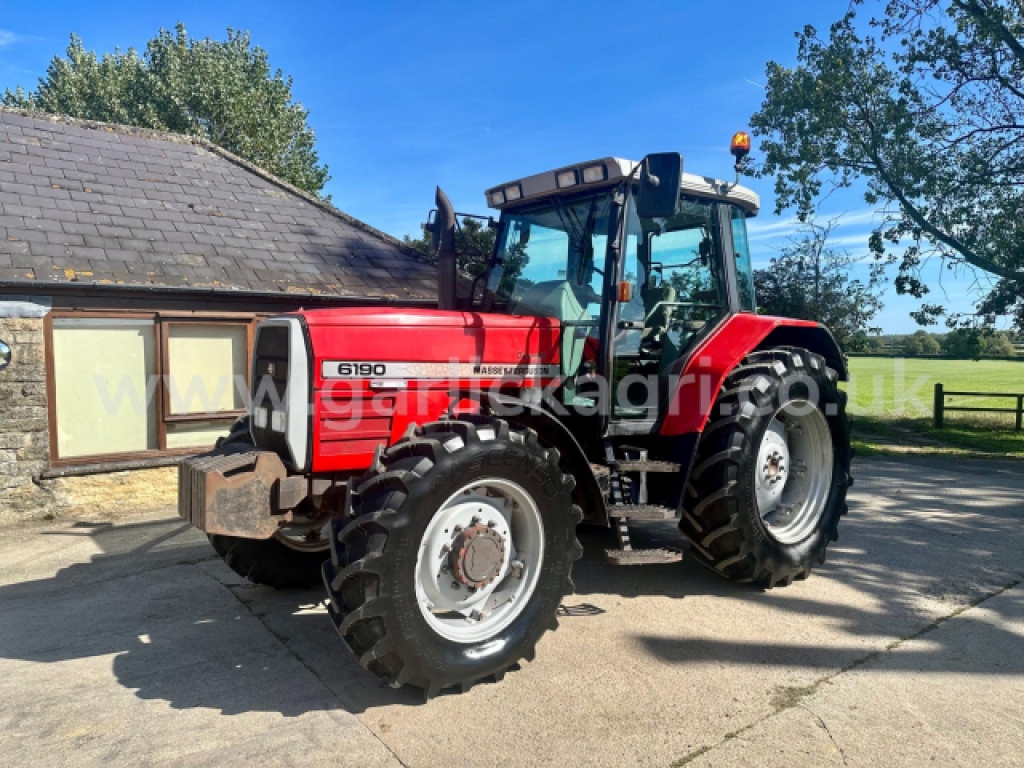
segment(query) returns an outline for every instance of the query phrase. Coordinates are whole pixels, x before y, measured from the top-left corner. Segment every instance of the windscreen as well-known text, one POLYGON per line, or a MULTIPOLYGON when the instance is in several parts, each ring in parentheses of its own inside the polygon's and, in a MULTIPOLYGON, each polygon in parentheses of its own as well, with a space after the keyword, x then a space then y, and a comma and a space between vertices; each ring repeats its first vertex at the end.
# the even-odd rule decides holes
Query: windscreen
POLYGON ((603 278, 603 268, 609 228, 610 192, 573 199, 549 199, 540 204, 505 214, 497 256, 501 271, 495 290, 495 311, 556 318, 563 321, 574 322, 591 320, 599 315, 603 278))

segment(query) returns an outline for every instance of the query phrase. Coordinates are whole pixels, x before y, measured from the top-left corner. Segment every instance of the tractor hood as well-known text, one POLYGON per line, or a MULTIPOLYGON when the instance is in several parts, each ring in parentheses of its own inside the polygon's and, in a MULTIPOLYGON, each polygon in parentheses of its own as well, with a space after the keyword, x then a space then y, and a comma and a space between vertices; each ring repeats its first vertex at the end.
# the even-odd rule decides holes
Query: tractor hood
POLYGON ((349 308, 298 312, 308 332, 313 406, 311 425, 313 438, 312 466, 315 472, 347 471, 367 467, 378 447, 395 442, 413 422, 421 424, 436 420, 456 402, 473 392, 543 387, 560 377, 560 324, 556 319, 450 311, 388 308, 373 309, 349 308))
POLYGON ((426 309, 384 308, 352 308, 306 310, 298 312, 303 316, 308 327, 340 327, 363 326, 383 328, 399 326, 406 327, 478 328, 553 329, 557 331, 559 327, 557 319, 526 316, 426 309))
POLYGON ((550 379, 558 376, 560 325, 556 319, 453 311, 386 308, 376 309, 347 308, 300 312, 308 330, 313 355, 314 385, 317 390, 333 379, 404 379, 413 387, 421 380, 523 377, 527 379, 550 379))

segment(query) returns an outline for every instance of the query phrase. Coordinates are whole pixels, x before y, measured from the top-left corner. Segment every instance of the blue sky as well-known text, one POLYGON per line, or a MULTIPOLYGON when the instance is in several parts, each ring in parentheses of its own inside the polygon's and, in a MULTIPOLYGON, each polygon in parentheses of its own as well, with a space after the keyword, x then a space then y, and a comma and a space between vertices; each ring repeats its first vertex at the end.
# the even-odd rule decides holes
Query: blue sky
MULTIPOLYGON (((760 104, 766 61, 793 62, 795 51, 794 31, 809 23, 823 29, 847 9, 847 0, 764 2, 506 2, 502 3, 340 2, 329 3, 231 2, 19 2, 0 0, 0 87, 34 86, 54 54, 63 51, 72 30, 81 36, 87 48, 102 51, 143 45, 159 29, 183 21, 192 36, 223 37, 226 27, 246 29, 269 53, 272 64, 295 78, 294 96, 310 110, 321 156, 333 176, 327 188, 336 206, 394 235, 416 234, 440 183, 460 211, 485 213, 484 188, 564 164, 610 155, 638 158, 650 151, 681 150, 687 171, 732 178, 728 142, 760 104)), ((750 225, 755 264, 762 265, 784 244, 793 222, 774 216, 770 180, 746 181, 762 195, 762 216, 750 225)), ((845 214, 834 243, 863 255, 872 214, 856 194, 831 199, 825 214, 845 214)), ((890 291, 878 323, 891 333, 916 329, 908 313, 917 303, 890 291)), ((957 309, 969 310, 971 277, 945 273, 943 284, 947 300, 957 309)), ((925 270, 933 280, 941 271, 936 263, 925 270)))

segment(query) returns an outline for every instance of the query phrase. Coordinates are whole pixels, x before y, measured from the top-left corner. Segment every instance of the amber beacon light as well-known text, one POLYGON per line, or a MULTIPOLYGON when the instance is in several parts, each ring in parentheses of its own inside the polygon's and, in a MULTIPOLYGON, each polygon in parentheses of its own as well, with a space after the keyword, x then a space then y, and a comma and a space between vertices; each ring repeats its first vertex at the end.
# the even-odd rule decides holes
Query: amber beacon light
POLYGON ((751 146, 751 141, 750 136, 747 132, 741 131, 733 135, 730 146, 730 152, 736 159, 738 164, 749 154, 751 146))

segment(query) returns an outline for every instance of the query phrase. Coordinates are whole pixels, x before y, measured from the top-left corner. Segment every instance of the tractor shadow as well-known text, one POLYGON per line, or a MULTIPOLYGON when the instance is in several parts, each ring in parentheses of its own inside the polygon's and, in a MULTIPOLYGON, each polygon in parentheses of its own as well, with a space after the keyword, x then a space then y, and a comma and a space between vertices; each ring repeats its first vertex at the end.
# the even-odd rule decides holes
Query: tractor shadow
MULTIPOLYGON (((590 621, 603 632, 626 633, 651 665, 709 663, 831 670, 852 666, 889 642, 927 631, 938 619, 1024 579, 1024 475, 1021 464, 902 459, 860 462, 849 515, 840 527, 841 538, 809 580, 771 592, 725 582, 690 558, 672 565, 628 567, 608 565, 602 551, 615 541, 609 531, 580 527, 585 553, 574 569, 575 594, 564 599, 558 618, 563 627, 590 621), (651 603, 655 598, 661 621, 648 624, 643 618, 651 603), (665 613, 680 629, 678 637, 665 634, 665 613), (744 623, 747 630, 732 634, 725 631, 730 621, 744 623), (827 643, 814 639, 827 626, 827 643)), ((282 593, 245 583, 220 562, 202 535, 176 518, 125 524, 64 524, 37 531, 27 544, 42 562, 53 562, 52 575, 0 586, 0 667, 18 672, 9 685, 34 686, 30 667, 5 665, 3 659, 51 664, 102 657, 117 683, 141 699, 167 702, 173 709, 212 708, 228 715, 260 710, 292 717, 311 711, 343 708, 355 714, 385 706, 418 706, 424 702, 418 690, 381 687, 342 645, 325 613, 321 589, 282 593), (89 545, 89 560, 62 567, 65 549, 89 545)), ((1006 627, 1024 616, 1022 600, 1005 598, 985 606, 999 616, 977 628, 989 647, 1018 648, 1021 638, 1006 627)), ((1009 652, 973 656, 955 670, 962 675, 1024 675, 1024 656, 1009 652)), ((891 655, 886 664, 894 668, 943 672, 951 650, 936 640, 924 650, 891 655)), ((680 546, 682 539, 672 523, 638 525, 634 539, 637 546, 680 546)), ((984 618, 968 611, 956 619, 969 629, 984 618)), ((102 687, 82 694, 103 699, 102 687)), ((514 669, 501 686, 515 686, 514 669)))

